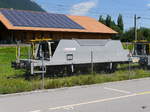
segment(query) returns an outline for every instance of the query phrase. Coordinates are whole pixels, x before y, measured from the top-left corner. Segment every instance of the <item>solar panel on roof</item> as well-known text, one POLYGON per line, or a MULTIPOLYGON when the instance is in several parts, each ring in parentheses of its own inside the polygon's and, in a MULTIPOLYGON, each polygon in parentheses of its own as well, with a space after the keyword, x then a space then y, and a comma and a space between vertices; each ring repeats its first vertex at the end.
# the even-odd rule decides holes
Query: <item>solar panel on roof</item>
POLYGON ((65 15, 61 14, 56 14, 40 12, 23 11, 17 10, 1 9, 0 12, 10 21, 13 26, 30 27, 34 27, 51 28, 56 28, 73 29, 83 29, 85 28, 75 22, 65 15))

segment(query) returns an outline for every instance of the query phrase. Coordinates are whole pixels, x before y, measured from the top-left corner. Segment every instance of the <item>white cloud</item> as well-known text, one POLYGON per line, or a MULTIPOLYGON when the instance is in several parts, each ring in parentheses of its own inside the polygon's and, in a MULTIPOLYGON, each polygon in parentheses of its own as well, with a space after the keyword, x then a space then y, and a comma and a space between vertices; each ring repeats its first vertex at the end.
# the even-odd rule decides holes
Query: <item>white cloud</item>
POLYGON ((148 6, 149 7, 150 7, 150 3, 146 5, 148 6))
POLYGON ((91 9, 95 7, 97 3, 97 0, 95 0, 91 1, 83 2, 73 5, 70 11, 71 14, 74 15, 86 15, 90 10, 91 9))

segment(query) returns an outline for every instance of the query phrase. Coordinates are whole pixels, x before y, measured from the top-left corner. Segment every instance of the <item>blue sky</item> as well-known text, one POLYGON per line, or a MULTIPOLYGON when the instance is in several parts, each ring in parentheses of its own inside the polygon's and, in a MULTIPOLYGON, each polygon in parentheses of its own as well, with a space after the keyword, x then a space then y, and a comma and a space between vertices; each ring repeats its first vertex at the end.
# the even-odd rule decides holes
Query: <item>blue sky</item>
POLYGON ((94 17, 94 18, 98 19, 100 15, 103 15, 105 18, 107 14, 108 14, 112 16, 114 20, 116 20, 120 12, 122 14, 124 19, 125 29, 130 29, 128 28, 133 27, 133 20, 134 14, 136 14, 142 18, 137 22, 139 28, 140 27, 149 27, 150 29, 150 0, 33 0, 36 2, 43 8, 48 12, 57 13, 69 14, 74 15, 78 15, 94 17))

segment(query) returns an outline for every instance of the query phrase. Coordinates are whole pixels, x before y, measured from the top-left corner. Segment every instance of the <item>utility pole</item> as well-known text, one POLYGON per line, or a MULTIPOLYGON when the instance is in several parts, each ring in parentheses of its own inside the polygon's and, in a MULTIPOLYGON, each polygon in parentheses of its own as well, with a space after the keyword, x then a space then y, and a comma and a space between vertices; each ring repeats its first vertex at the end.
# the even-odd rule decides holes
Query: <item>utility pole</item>
POLYGON ((137 17, 135 13, 134 18, 134 27, 135 39, 135 44, 137 41, 137 17))
POLYGON ((138 39, 137 32, 137 20, 141 18, 142 17, 137 17, 135 13, 134 18, 134 28, 135 32, 134 30, 135 36, 135 41, 136 43, 138 39))
POLYGON ((136 43, 138 40, 137 27, 137 20, 141 18, 142 17, 137 17, 136 13, 134 16, 134 35, 135 39, 134 46, 134 51, 135 55, 137 55, 136 48, 136 43))

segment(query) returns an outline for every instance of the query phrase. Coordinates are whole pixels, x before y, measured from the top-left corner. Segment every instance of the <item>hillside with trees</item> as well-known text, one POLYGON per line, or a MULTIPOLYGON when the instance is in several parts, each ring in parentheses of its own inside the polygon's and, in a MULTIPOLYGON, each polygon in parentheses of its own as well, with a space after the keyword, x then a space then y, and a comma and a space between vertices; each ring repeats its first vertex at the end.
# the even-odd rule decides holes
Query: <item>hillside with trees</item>
MULTIPOLYGON (((131 28, 125 31, 124 28, 123 17, 120 13, 117 20, 117 22, 114 21, 110 15, 106 15, 108 16, 105 18, 102 16, 99 17, 99 22, 103 23, 104 24, 109 27, 118 32, 118 35, 117 35, 111 38, 115 39, 119 39, 123 42, 130 42, 134 41, 135 37, 135 35, 134 37, 135 33, 134 28, 131 28)), ((146 40, 150 41, 150 28, 140 27, 142 28, 137 29, 137 32, 138 40, 146 40)))
POLYGON ((44 11, 41 7, 32 0, 0 0, 0 8, 10 8, 22 10, 27 10, 40 11, 44 11))

